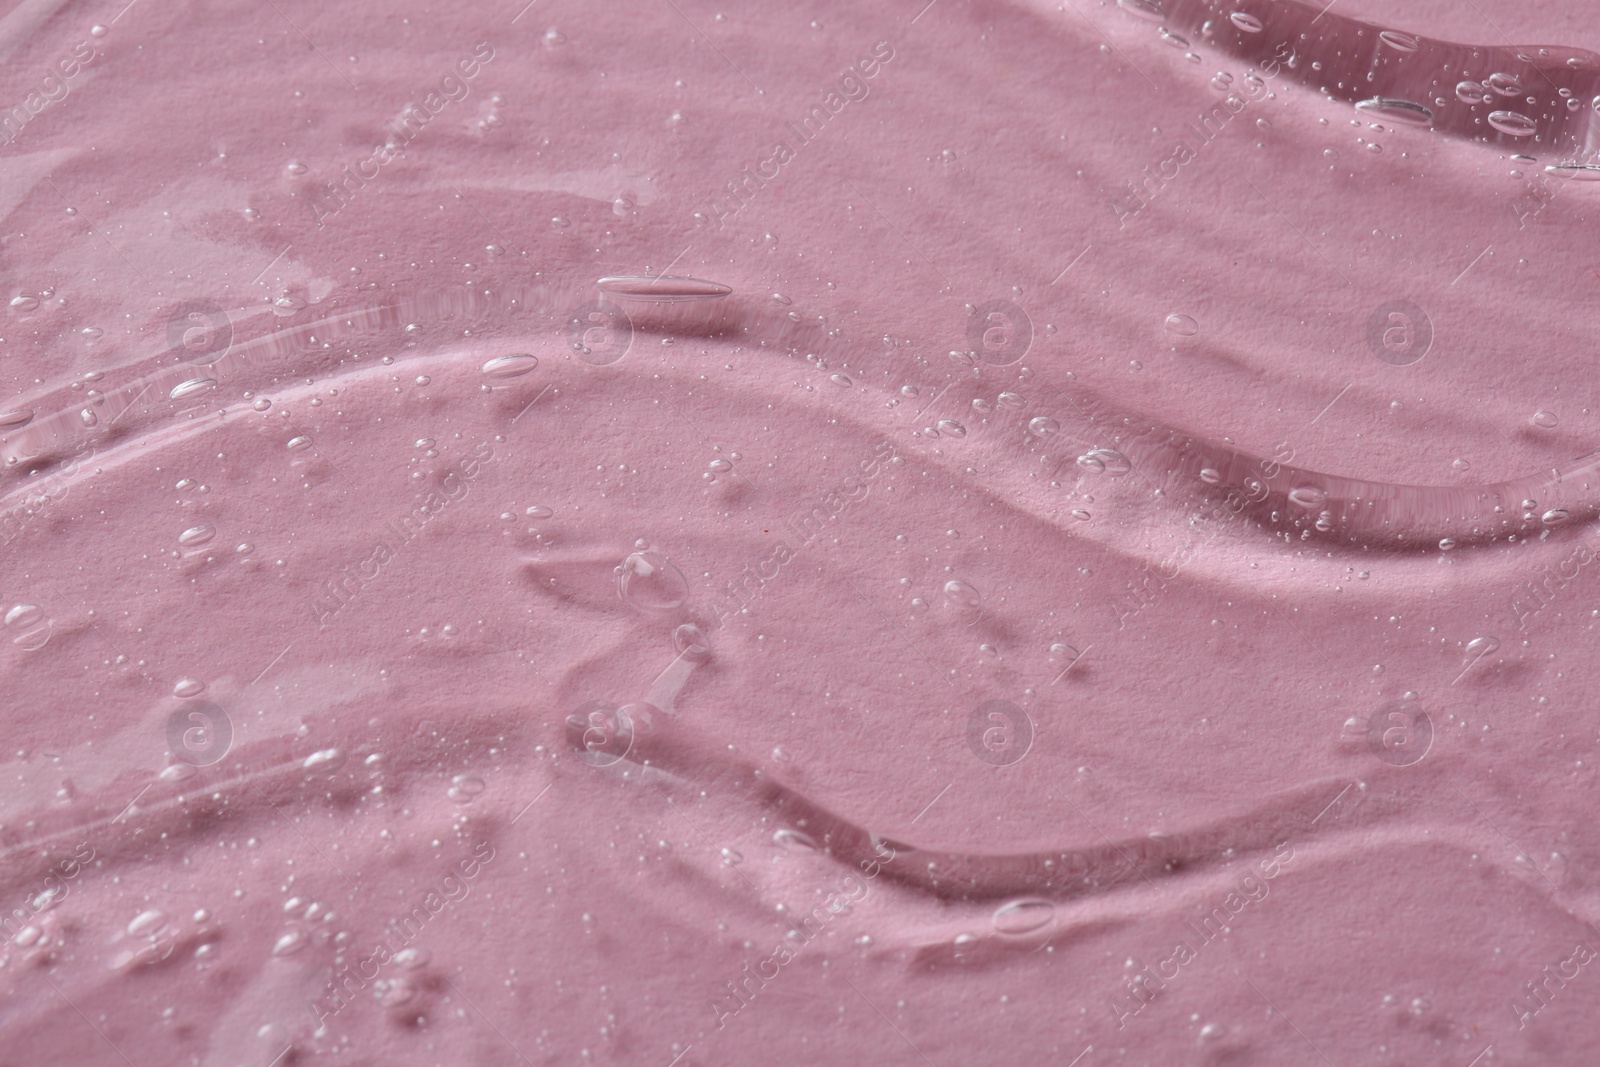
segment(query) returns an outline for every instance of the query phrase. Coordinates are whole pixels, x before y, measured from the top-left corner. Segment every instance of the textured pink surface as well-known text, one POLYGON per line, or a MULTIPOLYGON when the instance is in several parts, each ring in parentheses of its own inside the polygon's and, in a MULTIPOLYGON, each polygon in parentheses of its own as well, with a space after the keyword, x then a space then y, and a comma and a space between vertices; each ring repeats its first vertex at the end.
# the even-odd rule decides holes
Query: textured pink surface
POLYGON ((1586 159, 1592 96, 1554 92, 1594 76, 1595 15, 1581 3, 1339 3, 1317 26, 1372 19, 1362 51, 1304 42, 1294 67, 1249 80, 1296 6, 1257 2, 1261 39, 1197 32, 1204 4, 1173 0, 1170 31, 1115 4, 633 4, 609 6, 83 5, 25 0, 0 17, 0 88, 18 106, 0 138, 0 503, 4 782, 0 797, 0 1063, 731 1064, 735 1063, 1582 1064, 1599 1038, 1600 840, 1594 828, 1595 507, 1592 307, 1600 289, 1592 185, 1544 169, 1586 159), (1448 94, 1419 128, 1351 107, 1424 69, 1453 84, 1504 71, 1369 42, 1379 27, 1485 50, 1544 44, 1506 100, 1539 121, 1535 137, 1496 136, 1448 94), (720 302, 597 304, 596 278, 650 272, 731 285, 720 302))

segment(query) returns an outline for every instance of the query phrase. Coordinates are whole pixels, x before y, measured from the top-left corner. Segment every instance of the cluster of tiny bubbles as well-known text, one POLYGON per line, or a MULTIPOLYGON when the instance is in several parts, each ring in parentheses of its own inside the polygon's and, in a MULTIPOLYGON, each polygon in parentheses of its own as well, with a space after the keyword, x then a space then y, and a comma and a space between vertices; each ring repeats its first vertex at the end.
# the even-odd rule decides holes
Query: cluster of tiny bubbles
MULTIPOLYGON (((1425 1014, 1431 1006, 1430 1001, 1423 997, 1415 997, 1410 1002, 1406 1009, 1413 1015, 1419 1016, 1425 1014)), ((1393 993, 1382 996, 1381 1005, 1386 1009, 1397 1010, 1401 1009, 1401 999, 1393 993)))
MULTIPOLYGON (((124 929, 125 936, 139 943, 114 959, 111 965, 114 970, 128 970, 141 965, 148 966, 157 964, 171 957, 179 944, 180 934, 167 914, 158 908, 148 908, 136 915, 124 929)), ((24 947, 44 944, 38 927, 28 927, 15 939, 24 947)), ((193 913, 193 921, 202 926, 211 919, 209 911, 201 909, 193 913)), ((195 953, 197 958, 206 959, 212 952, 200 950, 214 947, 209 939, 195 953)))
POLYGON ((407 1006, 415 1000, 419 994, 418 986, 411 980, 404 977, 396 976, 377 980, 373 983, 373 997, 380 1007, 391 1010, 407 1006))
POLYGON ((702 473, 702 478, 707 481, 716 481, 718 475, 729 473, 733 470, 733 464, 727 459, 718 457, 709 461, 706 471, 702 473))
POLYGON ((1083 470, 1092 474, 1105 474, 1112 477, 1120 477, 1129 473, 1132 469, 1132 464, 1123 454, 1115 450, 1106 448, 1094 448, 1076 458, 1076 464, 1083 470))
POLYGON ((317 774, 331 774, 343 767, 347 760, 347 756, 343 749, 336 747, 317 751, 306 757, 302 763, 302 769, 308 773, 317 774))
POLYGON ((943 586, 944 600, 947 608, 963 614, 970 614, 982 609, 982 596, 972 584, 959 579, 951 579, 943 586))

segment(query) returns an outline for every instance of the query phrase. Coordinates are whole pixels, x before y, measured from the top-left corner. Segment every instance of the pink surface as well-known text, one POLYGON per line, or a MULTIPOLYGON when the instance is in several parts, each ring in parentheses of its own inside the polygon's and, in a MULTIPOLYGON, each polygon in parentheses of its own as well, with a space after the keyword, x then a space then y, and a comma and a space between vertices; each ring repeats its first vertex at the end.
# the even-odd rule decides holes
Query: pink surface
POLYGON ((1599 1037, 1600 839, 1594 828, 1597 459, 1592 369, 1600 279, 1590 182, 1600 31, 1578 2, 1118 4, 627 4, 596 10, 555 0, 448 11, 363 5, 85 5, 25 0, 1 15, 0 266, 0 615, 6 786, 0 794, 0 1064, 586 1063, 1583 1064, 1599 1037), (662 304, 601 292, 600 277, 666 273, 729 285, 732 295, 662 304))

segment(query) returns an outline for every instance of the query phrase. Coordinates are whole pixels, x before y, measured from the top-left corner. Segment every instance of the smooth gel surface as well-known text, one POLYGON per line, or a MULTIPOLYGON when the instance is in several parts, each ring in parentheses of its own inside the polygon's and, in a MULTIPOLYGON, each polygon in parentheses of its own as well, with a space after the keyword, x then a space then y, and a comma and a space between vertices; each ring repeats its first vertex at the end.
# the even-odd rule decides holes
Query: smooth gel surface
POLYGON ((1593 9, 1575 2, 1049 2, 486 4, 85 4, 23 0, 0 15, 0 334, 0 909, 0 1062, 23 1064, 956 1064, 1583 1064, 1600 1038, 1600 833, 1593 818, 1600 420, 1593 395, 1598 47, 1593 9))

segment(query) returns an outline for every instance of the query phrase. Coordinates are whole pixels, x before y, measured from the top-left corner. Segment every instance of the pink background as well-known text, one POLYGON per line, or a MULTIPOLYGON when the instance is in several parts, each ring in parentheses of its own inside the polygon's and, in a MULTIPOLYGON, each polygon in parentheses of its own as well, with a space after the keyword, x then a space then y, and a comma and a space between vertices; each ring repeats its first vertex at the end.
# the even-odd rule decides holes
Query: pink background
MULTIPOLYGON (((1434 1064, 1579 1062, 1600 1036, 1594 771, 1595 499, 1583 467, 1534 503, 1531 531, 1473 539, 1471 516, 1406 547, 1321 535, 1274 497, 1240 518, 1213 517, 1225 490, 1160 461, 1169 435, 1383 488, 1395 517, 1443 514, 1440 491, 1542 476, 1594 447, 1595 185, 1546 176, 1574 147, 1540 137, 1485 141, 1379 120, 1282 73, 1207 142, 1186 133, 1250 68, 1236 47, 1191 35, 1195 60, 1115 4, 915 3, 519 5, 22 4, 0 14, 0 104, 18 103, 0 145, 0 438, 1 797, 0 1063, 723 1063, 1434 1064), (732 286, 722 301, 617 304, 633 317, 574 327, 604 275, 666 272, 732 286), (1432 346, 1405 366, 1374 357, 1368 318, 1400 299, 1428 317, 1432 346), (982 358, 967 309, 1000 300, 1032 328, 1025 355, 982 358), (1190 136, 1193 154, 1138 212, 1112 199, 1190 136), (1377 747, 1392 707, 1430 723, 1424 751, 1377 747), (718 197, 782 143, 792 152, 738 209, 718 197), (788 127, 848 91, 808 144, 788 127), (1131 470, 1094 465, 1079 457, 1121 445, 1131 470)), ((1323 15, 1469 46, 1600 48, 1593 11, 1579 2, 1341 3, 1323 15)), ((1387 54, 1305 51, 1336 76, 1388 75, 1387 54)))

